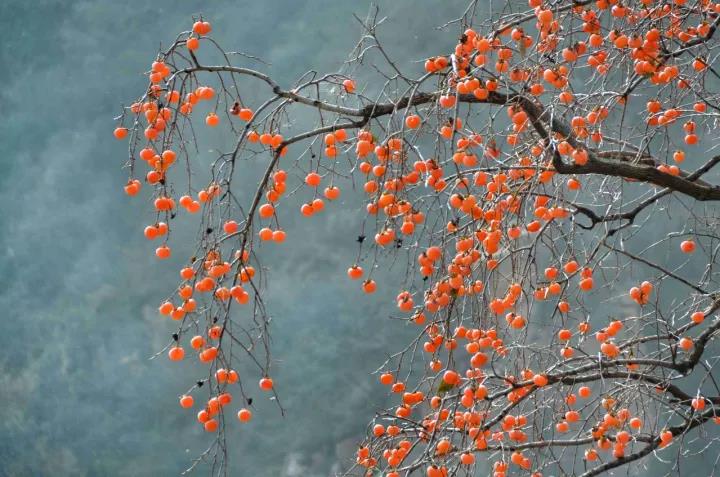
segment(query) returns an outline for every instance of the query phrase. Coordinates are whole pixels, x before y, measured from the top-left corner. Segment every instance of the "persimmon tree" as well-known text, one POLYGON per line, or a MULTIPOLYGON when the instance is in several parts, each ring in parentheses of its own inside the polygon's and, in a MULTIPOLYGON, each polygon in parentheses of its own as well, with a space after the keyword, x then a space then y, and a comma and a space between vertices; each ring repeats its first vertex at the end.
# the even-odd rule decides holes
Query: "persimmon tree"
POLYGON ((211 461, 213 474, 227 472, 224 429, 252 419, 249 386, 275 396, 267 310, 262 296, 272 272, 262 270, 263 257, 288 239, 277 212, 286 209, 318 222, 345 190, 358 186, 366 197, 367 218, 359 228, 358 255, 348 258, 347 278, 369 295, 379 286, 397 289, 397 315, 417 330, 417 338, 388 351, 389 360, 378 363, 377 377, 396 398, 396 406, 373 415, 350 475, 472 475, 479 463, 488 463, 494 475, 595 475, 654 456, 676 470, 699 435, 710 445, 718 436, 720 390, 712 369, 718 358, 713 340, 720 329, 717 257, 720 247, 720 189, 715 172, 719 102, 716 29, 720 20, 720 4, 705 0, 533 0, 509 3, 489 14, 475 1, 441 28, 459 39, 453 51, 428 51, 424 64, 390 56, 376 34, 382 23, 376 11, 360 22, 362 38, 337 74, 307 73, 290 86, 279 84, 246 56, 229 53, 213 39, 211 24, 201 17, 158 54, 150 69, 148 90, 119 116, 115 137, 129 141, 127 194, 153 200, 153 218, 143 233, 157 244, 157 259, 169 258, 172 248, 192 251, 159 311, 178 325, 165 351, 171 360, 198 359, 208 366, 205 375, 191 378, 178 404, 194 409, 212 444, 196 462, 211 461), (200 128, 222 128, 235 144, 204 168, 198 158, 195 132, 200 128), (195 214, 200 233, 193 247, 171 241, 172 219, 179 214, 195 214), (375 283, 386 263, 409 255, 406 278, 396 283, 375 283), (625 300, 633 305, 625 316, 607 316, 603 304, 625 300), (254 191, 237 187, 238 176, 251 173, 262 165, 254 191), (256 374, 237 374, 237 363, 244 360, 255 364, 256 374), (652 237, 658 221, 669 221, 675 231, 652 237))

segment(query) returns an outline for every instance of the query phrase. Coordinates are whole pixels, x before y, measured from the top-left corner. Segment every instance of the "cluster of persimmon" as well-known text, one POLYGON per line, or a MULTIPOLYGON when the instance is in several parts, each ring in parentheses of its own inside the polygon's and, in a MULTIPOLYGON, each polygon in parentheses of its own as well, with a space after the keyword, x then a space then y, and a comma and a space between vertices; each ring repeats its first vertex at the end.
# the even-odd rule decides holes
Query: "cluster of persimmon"
MULTIPOLYGON (((229 288, 220 284, 231 272, 231 263, 222 260, 219 252, 211 250, 201 262, 201 266, 183 268, 179 273, 183 282, 177 292, 182 305, 175 305, 169 300, 159 306, 159 314, 169 316, 175 320, 183 320, 186 315, 196 312, 198 308, 197 302, 193 297, 196 292, 202 294, 212 294, 215 299, 223 302, 233 299, 240 304, 247 304, 251 296, 240 283, 229 288)), ((209 399, 205 407, 197 415, 198 420, 207 432, 215 432, 218 428, 219 423, 216 417, 226 405, 231 403, 232 396, 227 387, 238 382, 239 378, 237 371, 218 367, 214 375, 220 394, 209 399)), ((199 362, 215 366, 219 353, 219 346, 224 330, 222 326, 215 324, 208 328, 206 336, 196 335, 190 339, 190 346, 196 351, 199 362)), ((242 267, 236 279, 241 283, 249 282, 255 272, 253 266, 248 265, 242 267)), ((171 360, 179 361, 185 358, 184 348, 178 344, 169 349, 168 355, 171 360)), ((253 414, 249 409, 241 408, 236 415, 241 422, 248 422, 253 414)), ((271 391, 273 387, 272 378, 264 377, 259 382, 260 390, 271 391)), ((180 399, 180 405, 184 408, 191 408, 195 401, 191 395, 183 395, 180 399)), ((225 233, 230 234, 237 232, 237 224, 233 221, 229 221, 224 224, 225 233)), ((250 255, 246 252, 236 254, 235 259, 239 259, 244 263, 248 261, 250 255)))
MULTIPOLYGON (((129 109, 138 119, 145 121, 144 137, 148 144, 137 155, 149 166, 144 181, 157 188, 153 206, 159 218, 163 215, 166 219, 145 227, 144 234, 148 240, 167 239, 169 230, 167 220, 177 214, 177 204, 193 215, 212 206, 212 202, 220 197, 221 187, 214 183, 192 195, 181 195, 177 200, 169 195, 170 190, 167 183, 167 174, 177 159, 177 153, 170 148, 162 149, 172 141, 172 133, 167 130, 169 124, 174 124, 176 112, 188 117, 199 102, 213 100, 216 91, 210 86, 199 86, 186 94, 181 103, 181 93, 162 83, 174 73, 161 59, 152 63, 149 75, 150 85, 145 99, 132 104, 129 109)), ((203 260, 193 258, 192 264, 180 270, 181 282, 177 289, 177 301, 172 299, 163 302, 158 309, 160 314, 183 323, 190 317, 193 322, 198 322, 197 316, 204 312, 195 294, 205 295, 220 302, 234 301, 241 305, 249 302, 250 295, 243 286, 255 276, 255 268, 249 264, 249 250, 236 251, 232 262, 222 260, 220 247, 207 249, 203 260), (232 271, 234 263, 240 263, 237 274, 232 271)), ((207 432, 218 431, 220 421, 217 416, 233 400, 228 386, 240 382, 237 371, 220 368, 221 344, 224 328, 213 321, 208 324, 204 335, 195 335, 190 340, 190 346, 197 354, 198 361, 212 366, 217 395, 212 396, 198 413, 197 418, 207 432)), ((283 141, 282 135, 265 133, 261 135, 251 131, 248 135, 249 142, 259 142, 276 150, 283 141)), ((186 39, 189 50, 197 50, 199 39, 211 31, 210 22, 198 21, 193 26, 194 35, 186 39)), ((268 194, 268 200, 275 203, 285 190, 284 171, 279 171, 274 174, 275 186, 268 194)), ((181 361, 186 357, 185 349, 180 345, 181 333, 174 335, 176 343, 167 350, 170 361, 181 361)), ((264 228, 258 232, 261 239, 282 242, 285 236, 283 231, 264 228)), ((253 111, 236 103, 230 112, 242 120, 249 121, 253 118, 253 111)), ((238 221, 227 219, 221 227, 227 239, 240 231, 238 221)), ((140 193, 142 182, 138 179, 131 179, 125 187, 125 191, 130 197, 140 193)), ((193 408, 195 400, 191 394, 183 394, 179 401, 182 408, 193 408)), ((171 256, 170 247, 164 242, 155 252, 158 258, 165 259, 171 256)), ((259 388, 264 391, 272 391, 273 380, 265 375, 259 382, 259 388)), ((253 415, 249 409, 241 408, 236 415, 241 422, 248 422, 253 415)), ((128 128, 121 126, 114 129, 114 135, 118 140, 128 138, 128 128)), ((205 119, 206 125, 213 127, 219 125, 219 117, 212 111, 205 119)), ((274 213, 272 206, 267 204, 259 210, 260 217, 271 217, 274 213)))
MULTIPOLYGON (((442 426, 450 426, 467 431, 468 435, 474 440, 474 448, 478 450, 486 449, 489 441, 503 441, 506 433, 510 441, 518 443, 526 442, 529 438, 522 428, 529 424, 525 415, 514 416, 509 414, 502 419, 496 432, 480 428, 488 416, 487 412, 456 411, 452 420, 450 410, 446 408, 440 409, 443 401, 441 397, 436 395, 430 401, 431 408, 440 410, 425 417, 422 421, 424 430, 420 435, 421 439, 426 440, 442 426)), ((413 443, 406 438, 398 438, 401 434, 405 435, 401 426, 376 424, 373 428, 373 434, 376 439, 385 436, 389 439, 395 438, 399 441, 393 449, 388 448, 382 453, 390 469, 401 465, 413 443)), ((474 388, 468 387, 464 389, 460 402, 465 409, 473 408, 475 402, 487 399, 487 389, 481 384, 474 388)), ((403 393, 404 407, 398 408, 397 415, 405 420, 409 415, 409 407, 422 401, 423 396, 421 392, 409 393, 403 393)), ((435 446, 435 457, 439 459, 445 458, 456 448, 448 438, 441 438, 435 446)), ((370 467, 377 465, 377 460, 371 457, 368 446, 358 450, 358 463, 370 467)), ((565 413, 565 419, 558 424, 559 432, 567 432, 568 422, 577 422, 580 418, 578 411, 570 410, 565 413)), ((541 387, 547 385, 547 378, 542 375, 535 375, 527 369, 523 374, 523 379, 531 381, 534 386, 541 387)), ((520 452, 514 452, 511 456, 511 462, 526 470, 531 467, 531 461, 520 452)), ((402 392, 404 385, 394 381, 392 374, 386 373, 380 376, 381 383, 391 385, 394 392, 402 392)), ((460 384, 460 377, 453 371, 446 371, 442 377, 443 383, 451 387, 460 384)), ((460 462, 466 466, 475 463, 473 453, 464 451, 460 456, 460 462)), ((427 471, 429 475, 444 475, 447 466, 430 465, 427 471)), ((599 427, 595 433, 598 437, 599 447, 605 449, 607 440, 602 438, 604 430, 599 427)), ((592 391, 587 387, 580 387, 579 392, 581 397, 588 398, 592 391)), ((569 406, 575 405, 577 398, 575 394, 569 394, 566 400, 569 406)), ((639 419, 633 418, 630 425, 637 430, 641 424, 639 419)), ((507 469, 507 465, 503 460, 495 464, 495 469, 507 469)), ((611 417, 605 419, 615 426, 619 421, 611 417)), ((626 409, 618 413, 626 420, 628 413, 626 409)), ((593 454, 589 451, 587 460, 594 460, 593 454)), ((397 475, 389 471, 388 476, 397 475)))
MULTIPOLYGON (((280 134, 273 134, 265 132, 261 134, 253 130, 247 133, 247 138, 250 143, 259 143, 264 146, 268 146, 274 150, 278 149, 282 144, 285 138, 280 134)), ((279 154, 284 155, 288 149, 282 147, 279 154)), ((237 114, 240 116, 240 113, 237 114)))
MULTIPOLYGON (((449 465, 437 464, 452 457, 458 457, 461 464, 470 465, 476 462, 472 452, 485 450, 494 443, 500 444, 506 439, 512 443, 520 444, 529 441, 525 430, 530 428, 526 416, 506 414, 497 424, 485 425, 490 416, 487 405, 489 392, 486 383, 489 378, 481 369, 488 362, 488 356, 480 350, 489 348, 502 349, 502 340, 498 340, 495 330, 467 329, 458 326, 445 346, 449 351, 458 348, 458 340, 466 340, 465 350, 471 355, 469 366, 464 380, 456 371, 447 370, 442 373, 439 390, 443 392, 427 398, 422 391, 407 392, 405 383, 396 380, 391 372, 380 374, 380 383, 391 387, 392 392, 402 394, 402 403, 396 410, 397 422, 389 425, 375 424, 373 428, 373 440, 384 442, 382 455, 389 470, 385 476, 401 475, 392 470, 400 467, 414 444, 408 437, 407 423, 412 419, 412 414, 426 399, 432 411, 417 420, 422 423, 422 431, 416 433, 421 441, 427 442, 434 435, 440 435, 444 427, 461 430, 474 441, 472 447, 463 451, 447 437, 440 438, 434 446, 434 463, 427 468, 427 475, 446 475, 449 465), (463 389, 449 399, 446 394, 455 388, 463 389), (460 409, 453 410, 457 400, 460 409)), ((622 458, 633 439, 643 428, 642 418, 633 416, 629 409, 620 407, 618 401, 612 397, 605 397, 600 402, 606 414, 592 428, 591 434, 595 445, 583 453, 588 462, 599 460, 601 451, 611 451, 614 458, 622 458)), ((527 395, 549 385, 552 377, 526 369, 520 373, 519 379, 512 376, 505 377, 506 391, 501 393, 509 403, 518 403, 527 395)), ((568 410, 560 414, 555 430, 560 434, 568 433, 574 424, 581 421, 584 405, 577 399, 588 400, 594 392, 587 386, 579 386, 576 392, 570 391, 564 400, 568 410)), ((603 353, 612 359, 618 355, 618 347, 607 340, 622 330, 622 322, 615 320, 596 334, 603 353)), ((369 468, 378 465, 378 460, 372 456, 372 442, 358 450, 357 463, 369 468)), ((510 454, 510 463, 524 469, 532 468, 532 461, 519 450, 510 454)), ((436 324, 429 326, 429 335, 441 338, 425 344, 425 351, 434 354, 443 340, 436 324)), ((664 430, 660 435, 660 448, 669 445, 673 439, 672 431, 664 430)), ((504 458, 494 464, 495 475, 503 475, 509 466, 504 458)), ((703 410, 707 403, 705 398, 699 396, 690 403, 695 411, 703 410)), ((572 338, 571 330, 563 329, 557 334, 560 340, 566 342, 572 338)), ((441 372, 443 365, 436 359, 430 364, 432 372, 441 372)), ((697 311, 692 317, 694 322, 702 322, 703 314, 697 311)), ((585 324, 578 329, 583 335, 589 331, 589 327, 585 324)), ((637 369, 636 365, 629 364, 627 369, 637 369)))
MULTIPOLYGON (((386 477, 397 477, 414 448, 427 448, 427 477, 442 477, 460 466, 474 466, 477 452, 500 449, 492 468, 496 477, 515 471, 540 475, 541 463, 518 444, 574 431, 587 433, 591 442, 584 451, 585 462, 597 461, 605 451, 620 460, 642 431, 651 432, 639 413, 613 396, 595 397, 597 386, 566 381, 546 363, 516 365, 521 340, 537 317, 532 307, 547 302, 552 310, 550 348, 559 353, 558 366, 595 355, 630 372, 640 369, 629 349, 620 340, 634 319, 612 319, 591 336, 591 324, 569 304, 595 289, 594 268, 603 266, 590 254, 578 253, 569 240, 567 251, 553 256, 538 271, 521 271, 516 262, 545 260, 531 250, 548 233, 573 229, 573 202, 565 198, 584 189, 578 176, 559 183, 553 162, 555 151, 562 162, 582 168, 590 162, 592 151, 605 144, 608 124, 629 101, 628 95, 613 94, 599 102, 595 95, 576 94, 573 80, 578 71, 606 77, 619 64, 659 91, 647 104, 647 127, 662 134, 681 122, 685 146, 698 144, 705 102, 691 93, 695 80, 709 68, 704 57, 687 61, 664 52, 663 41, 671 39, 687 44, 712 32, 705 18, 691 26, 666 2, 643 0, 633 7, 615 0, 575 3, 561 10, 542 0, 529 0, 530 18, 484 34, 468 27, 451 54, 431 57, 423 64, 428 77, 438 77, 440 87, 428 103, 398 107, 391 127, 375 128, 366 116, 361 124, 317 130, 321 155, 335 167, 346 154, 367 198, 366 211, 375 222, 374 247, 379 253, 405 247, 413 252, 422 286, 413 281, 398 293, 394 302, 402 316, 422 329, 418 340, 430 369, 416 384, 399 380, 400 372, 384 372, 379 379, 400 401, 384 423, 376 422, 367 441, 357 450, 357 463, 372 472, 384 468, 386 477), (505 102, 503 115, 487 129, 476 129, 471 116, 458 117, 459 102, 488 102, 509 89, 524 91, 533 102, 545 98, 565 110, 569 131, 539 134, 533 119, 517 100, 505 102), (532 394, 552 401, 550 389, 565 398, 549 406, 553 423, 540 430, 521 407, 532 394), (421 135, 437 140, 437 153, 427 157, 416 152, 421 135), (691 107, 660 91, 662 87, 686 90, 691 107), (578 20, 580 28, 564 29, 562 23, 578 20)), ((156 250, 157 258, 170 258, 169 225, 180 207, 190 214, 200 213, 204 233, 197 256, 181 272, 177 295, 160 304, 159 312, 181 324, 167 355, 175 362, 186 358, 181 342, 191 327, 199 330, 189 341, 200 362, 208 364, 211 395, 197 417, 207 431, 217 431, 223 408, 232 402, 230 387, 241 379, 222 352, 228 319, 218 321, 212 310, 229 310, 230 303, 247 304, 258 289, 250 257, 254 238, 279 243, 287 239, 276 210, 288 199, 288 172, 279 159, 287 154, 290 141, 277 130, 280 121, 260 122, 251 106, 232 98, 228 116, 247 123, 238 147, 260 147, 273 158, 252 206, 239 218, 228 204, 229 182, 214 181, 200 191, 175 198, 168 176, 184 149, 176 124, 190 119, 200 102, 214 100, 204 122, 209 128, 220 125, 218 94, 196 77, 202 69, 195 56, 212 27, 202 19, 176 44, 192 51, 197 71, 186 78, 180 90, 173 89, 180 72, 166 56, 152 62, 146 96, 129 108, 136 118, 132 141, 144 141, 138 155, 146 164, 145 182, 153 187, 155 222, 144 229, 146 239, 164 241, 156 250), (218 216, 219 231, 209 225, 208 218, 218 216)), ((304 170, 303 192, 312 194, 298 209, 302 217, 313 217, 341 195, 340 175, 319 165, 304 170)), ((362 256, 346 270, 367 295, 376 291, 377 283, 362 269, 362 256)), ((646 280, 630 290, 629 297, 642 308, 650 305, 654 285, 646 280)), ((666 151, 675 163, 657 166, 662 173, 678 175, 686 152, 674 146, 666 151)), ((720 14, 720 4, 701 0, 698 15, 720 14)), ((143 183, 132 175, 124 189, 130 197, 139 194, 143 183)), ((705 313, 691 310, 686 331, 704 322, 705 313)), ((691 352, 697 342, 684 335, 673 348, 691 352)), ((699 395, 687 405, 698 412, 713 404, 699 395)), ((350 79, 343 79, 341 95, 354 95, 358 86, 350 79)), ((662 448, 673 442, 672 430, 656 434, 662 448)), ((697 244, 690 238, 680 243, 682 253, 694 253, 697 244)), ((272 392, 273 380, 263 373, 259 388, 272 392)), ((195 405, 190 392, 179 398, 183 409, 195 405)), ((120 125, 113 133, 119 139, 127 138, 130 130, 120 125)), ((247 422, 253 413, 242 407, 237 419, 247 422)))
MULTIPOLYGON (((420 325, 425 325, 427 313, 432 315, 464 296, 484 292, 484 282, 474 275, 480 262, 490 271, 499 265, 495 255, 509 248, 508 242, 539 231, 550 221, 567 217, 570 212, 562 207, 548 207, 549 197, 538 195, 532 213, 538 220, 526 223, 524 229, 507 223, 507 216, 515 214, 517 222, 521 222, 523 201, 511 193, 510 183, 533 178, 547 184, 554 176, 551 165, 533 162, 531 158, 542 156, 543 145, 532 145, 519 164, 528 168, 492 175, 482 171, 475 172, 472 181, 458 178, 449 197, 449 207, 468 220, 463 227, 459 218, 449 222, 446 230, 455 236, 455 256, 446 258, 446 270, 437 267, 445 253, 441 247, 432 246, 418 256, 420 275, 437 278, 427 286, 423 309, 411 306, 412 295, 407 291, 398 295, 398 308, 413 313, 411 320, 420 325), (473 194, 470 188, 487 187, 482 195, 473 194), (478 223, 486 224, 469 233, 468 228, 478 223)), ((607 47, 623 53, 629 51, 637 74, 648 75, 653 84, 660 85, 678 79, 678 88, 688 88, 688 82, 680 77, 681 66, 664 64, 660 59, 660 30, 652 28, 642 37, 636 33, 629 37, 614 29, 603 38, 598 13, 578 6, 573 10, 581 16, 588 38, 562 50, 561 55, 566 64, 537 71, 511 69, 514 48, 504 47, 498 36, 483 38, 470 29, 466 31, 454 53, 455 68, 448 73, 459 95, 471 94, 481 101, 498 88, 498 81, 466 77, 470 64, 485 66, 490 54, 496 54, 495 72, 511 82, 531 82, 528 91, 537 96, 545 93, 547 85, 555 88, 561 103, 572 103, 576 97, 566 88, 570 70, 579 58, 585 56, 588 64, 600 74, 609 72, 607 47)), ((588 449, 585 454, 587 461, 598 460, 598 450, 612 450, 614 458, 622 458, 632 438, 629 430, 639 431, 643 422, 626 408, 617 410, 613 398, 603 399, 603 406, 608 412, 592 431, 598 449, 588 449)), ((392 392, 403 393, 402 404, 396 411, 398 425, 373 427, 374 438, 402 436, 384 443, 383 459, 391 470, 400 466, 407 455, 408 441, 402 424, 424 395, 419 391, 405 392, 406 384, 395 382, 390 372, 381 375, 381 383, 392 386, 392 392)), ((487 387, 472 382, 487 379, 480 369, 489 357, 480 349, 492 347, 497 356, 504 356, 505 347, 494 331, 472 330, 484 338, 470 343, 465 347, 472 356, 466 375, 468 387, 460 394, 463 405, 471 409, 475 399, 487 397, 487 387)), ((562 295, 569 279, 579 272, 578 288, 585 293, 594 287, 592 267, 581 267, 572 259, 563 265, 564 279, 557 282, 558 267, 550 266, 544 272, 549 283, 534 290, 533 299, 540 300, 562 295)), ((450 122, 439 131, 440 137, 448 140, 459 135, 452 160, 458 167, 475 168, 480 162, 472 149, 483 144, 483 137, 450 122)), ((574 116, 570 122, 575 137, 599 143, 603 140, 601 125, 611 115, 608 106, 598 105, 584 115, 574 116)), ((458 328, 448 339, 434 322, 426 328, 428 338, 422 349, 433 355, 429 369, 438 373, 444 366, 437 356, 439 350, 451 351, 457 348, 457 339, 467 337, 465 328, 458 328)), ((512 309, 525 288, 520 284, 511 284, 505 296, 487 299, 488 308, 496 314, 506 313, 507 324, 512 328, 524 328, 528 321, 512 309)), ((541 42, 537 51, 556 51, 559 41, 559 25, 550 9, 542 9, 542 2, 530 0, 537 16, 541 42)), ((601 352, 612 360, 623 352, 613 340, 623 328, 623 321, 615 320, 595 334, 601 352)), ((599 1, 598 10, 610 9, 613 18, 630 18, 634 21, 669 13, 667 5, 654 11, 634 12, 616 2, 599 1)), ((415 171, 428 176, 426 184, 441 192, 448 187, 441 165, 431 160, 415 163, 415 171)), ((684 114, 679 109, 671 108, 662 111, 658 100, 648 102, 649 126, 669 126, 684 114)), ((528 114, 511 105, 506 109, 513 129, 506 137, 508 145, 515 147, 528 124, 528 114)), ((556 133, 557 151, 577 165, 585 165, 590 158, 587 149, 572 147, 565 138, 556 133)), ((520 400, 529 390, 547 385, 547 377, 527 371, 521 377, 531 383, 507 393, 509 401, 520 400)), ((668 37, 676 36, 685 42, 708 33, 709 24, 703 23, 686 31, 674 28, 663 33, 668 37)), ((653 287, 647 280, 630 291, 630 297, 641 306, 649 302, 653 287)), ((433 57, 424 62, 427 73, 444 73, 452 63, 445 57, 433 57)), ((562 329, 558 334, 562 357, 570 359, 575 352, 568 344, 573 336, 572 330, 562 329)), ((556 427, 557 432, 566 432, 581 418, 580 411, 568 410, 556 427)), ((506 34, 525 48, 532 46, 534 40, 519 28, 500 32, 500 37, 506 34)), ((372 443, 358 451, 358 463, 368 468, 379 464, 371 453, 372 443)), ((686 145, 695 145, 698 139, 695 120, 687 120, 683 125, 686 145)), ((428 439, 438 421, 448 420, 449 410, 422 419, 433 423, 420 438, 428 439)), ((456 96, 448 94, 438 97, 439 108, 452 109, 456 104, 456 96)), ((427 468, 427 476, 447 475, 449 465, 432 465, 427 468)), ((436 456, 444 456, 453 446, 443 437, 436 445, 436 456)), ((511 455, 512 463, 529 469, 530 463, 519 451, 511 455)), ((481 157, 491 159, 499 156, 497 145, 489 142, 481 157)), ((381 246, 391 242, 394 237, 386 228, 376 240, 381 246)), ((456 411, 455 421, 449 420, 448 426, 464 428, 463 414, 456 411)), ((446 371, 442 383, 451 387, 460 383, 445 376, 457 376, 456 371, 446 371)), ((687 239, 680 247, 684 253, 693 253, 696 243, 687 239)), ((678 348, 692 350, 692 339, 685 337, 678 340, 678 348)), ((665 431, 660 434, 661 448, 671 442, 673 433, 665 431)), ((661 165, 658 170, 678 176, 679 167, 661 165)), ((560 299, 556 305, 563 314, 571 311, 568 301, 560 299)), ((707 66, 702 59, 692 61, 693 71, 702 71, 707 66)), ((453 453, 463 464, 475 462, 466 453, 453 453)), ((504 475, 508 465, 503 461, 496 464, 495 475, 504 475)), ((371 143, 358 148, 358 155, 364 158, 371 152, 371 143)), ((570 190, 580 190, 580 182, 572 177, 566 184, 570 190)), ((686 153, 679 149, 672 154, 676 163, 683 162, 686 153)), ((589 322, 580 322, 578 332, 583 336, 590 331, 589 322)), ((701 312, 694 312, 691 321, 697 325, 705 317, 701 312)), ((591 395, 590 387, 582 386, 578 394, 585 399, 591 395)), ((697 102, 692 106, 695 113, 705 112, 705 103, 697 102)), ((436 394, 429 399, 431 407, 445 399, 436 394)), ((705 400, 699 397, 692 402, 693 409, 704 406, 705 400)), ((525 441, 520 430, 509 436, 511 440, 525 441)), ((365 191, 373 195, 379 188, 372 182, 365 191)), ((704 2, 711 12, 719 10, 720 5, 704 2)), ((405 125, 411 129, 422 123, 414 119, 405 125)), ((567 399, 568 405, 575 404, 576 396, 571 393, 567 399)), ((638 369, 638 364, 627 363, 628 370, 638 369)), ((620 97, 616 103, 624 105, 626 98, 620 97)), ((366 172, 373 170, 365 158, 366 172)), ((387 477, 401 474, 390 470, 387 477)), ((492 433, 486 428, 481 438, 492 433)))

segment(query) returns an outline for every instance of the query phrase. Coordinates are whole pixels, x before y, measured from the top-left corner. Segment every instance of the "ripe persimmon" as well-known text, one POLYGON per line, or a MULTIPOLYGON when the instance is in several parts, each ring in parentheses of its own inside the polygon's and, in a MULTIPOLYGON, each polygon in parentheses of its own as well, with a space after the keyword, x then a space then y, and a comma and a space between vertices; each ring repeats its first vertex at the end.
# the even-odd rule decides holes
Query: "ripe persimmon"
POLYGON ((163 245, 159 247, 158 247, 155 252, 156 256, 160 259, 166 259, 170 257, 171 253, 171 249, 167 245, 163 245))
POLYGON ((354 81, 349 79, 345 79, 342 84, 346 92, 350 94, 354 93, 356 86, 354 81))
POLYGON ((350 278, 354 280, 356 280, 362 277, 363 273, 363 268, 357 265, 354 265, 348 269, 347 273, 350 278))
POLYGON ((375 292, 377 287, 375 281, 370 279, 364 282, 362 287, 364 292, 370 294, 375 292))
POLYGON ((242 422, 249 422, 252 418, 252 413, 249 409, 244 408, 239 411, 238 411, 237 415, 238 419, 242 422))
POLYGON ((678 345, 680 348, 686 351, 690 351, 694 346, 693 340, 692 339, 687 337, 684 337, 679 340, 678 345))
POLYGON ((199 20, 194 23, 192 27, 193 32, 199 35, 206 35, 210 33, 212 29, 211 24, 206 21, 199 20))
POLYGON ((183 348, 178 346, 176 346, 171 348, 168 352, 168 356, 170 360, 175 361, 179 361, 183 359, 185 354, 183 348))
POLYGON ((340 190, 338 187, 334 186, 328 186, 324 191, 324 196, 329 200, 335 200, 339 198, 340 196, 340 190))
POLYGON ((128 129, 124 127, 118 127, 113 131, 113 135, 114 135, 116 139, 121 140, 128 136, 128 129))
POLYGON ((690 240, 685 240, 680 244, 680 248, 682 252, 687 253, 691 253, 695 251, 696 246, 694 241, 690 240))
POLYGON ((214 113, 209 113, 205 121, 208 126, 213 127, 217 126, 219 124, 220 120, 218 115, 214 113))
POLYGON ((406 126, 411 129, 415 129, 419 127, 421 122, 420 116, 416 115, 410 115, 406 117, 405 122, 406 126))

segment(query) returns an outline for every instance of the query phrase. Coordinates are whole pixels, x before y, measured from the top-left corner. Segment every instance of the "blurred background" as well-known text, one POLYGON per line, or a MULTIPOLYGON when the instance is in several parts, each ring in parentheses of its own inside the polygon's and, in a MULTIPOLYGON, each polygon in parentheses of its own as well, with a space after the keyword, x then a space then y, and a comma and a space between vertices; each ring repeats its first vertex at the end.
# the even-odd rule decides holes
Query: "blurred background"
MULTIPOLYGON (((366 16, 370 1, 291 0, 143 1, 1 0, 0 27, 4 33, 0 49, 0 307, 0 476, 178 476, 211 442, 191 412, 180 410, 177 399, 202 373, 202 367, 149 358, 164 347, 177 326, 157 314, 157 305, 174 290, 180 265, 191 253, 196 230, 192 220, 178 220, 174 259, 159 264, 141 229, 154 219, 146 193, 139 202, 122 193, 128 176, 122 167, 127 157, 126 143, 113 139, 114 117, 147 87, 146 72, 160 47, 168 44, 200 14, 213 24, 213 37, 225 48, 259 56, 271 65, 241 64, 260 67, 287 88, 306 71, 332 72, 340 69, 362 32, 353 15, 366 16)), ((390 319, 397 288, 381 286, 402 273, 403 259, 388 270, 377 270, 378 293, 368 298, 344 275, 357 256, 357 238, 364 216, 364 205, 348 189, 341 201, 310 222, 289 215, 282 220, 290 241, 261 253, 271 281, 265 298, 272 318, 273 375, 287 415, 256 392, 255 417, 249 425, 228 425, 230 475, 305 477, 333 475, 348 466, 374 412, 391 404, 372 372, 415 331, 390 319)), ((451 51, 457 40, 457 25, 442 31, 434 28, 461 15, 467 1, 391 0, 375 2, 388 19, 378 33, 397 65, 409 71, 419 71, 426 57, 451 51)), ((202 133, 200 161, 218 156, 210 147, 230 144, 232 137, 202 133)), ((683 465, 688 475, 709 475, 715 457, 706 452, 683 465)), ((621 313, 630 303, 617 299, 602 310, 621 313)), ((659 235, 676 228, 670 218, 653 226, 659 235)), ((655 475, 658 462, 633 470, 640 475, 655 475)), ((251 189, 257 178, 250 174, 242 180, 251 189)), ((653 237, 638 237, 638 248, 653 237)), ((206 475, 202 467, 193 475, 206 475)))
MULTIPOLYGON (((174 242, 176 261, 157 264, 153 245, 142 236, 143 225, 154 220, 147 197, 134 201, 125 195, 127 143, 113 139, 114 117, 144 91, 147 71, 159 48, 192 26, 192 16, 202 14, 213 24, 213 37, 226 48, 256 55, 272 65, 243 64, 261 67, 286 88, 305 71, 337 72, 362 32, 352 13, 365 18, 371 2, 273 0, 264 2, 229 0, 200 1, 1 0, 0 25, 5 33, 0 50, 0 304, 3 310, 0 336, 0 476, 179 475, 211 442, 191 412, 180 409, 177 398, 201 375, 199 368, 150 357, 165 346, 176 325, 158 316, 157 307, 176 285, 178 269, 190 252, 196 225, 188 224, 185 238, 174 242)), ((264 258, 272 281, 266 298, 273 321, 274 376, 287 416, 256 393, 255 417, 249 425, 228 425, 231 475, 278 476, 324 476, 343 469, 356 449, 375 410, 385 406, 385 390, 370 373, 383 363, 388 343, 408 335, 405 325, 388 319, 396 290, 382 289, 369 299, 344 274, 355 259, 363 205, 347 190, 344 203, 330 208, 310 225, 286 219, 283 225, 293 246, 277 246, 264 258)), ((390 17, 379 35, 402 66, 419 70, 424 57, 451 49, 458 35, 433 29, 440 21, 460 16, 465 2, 402 1, 379 2, 382 14, 390 17)))

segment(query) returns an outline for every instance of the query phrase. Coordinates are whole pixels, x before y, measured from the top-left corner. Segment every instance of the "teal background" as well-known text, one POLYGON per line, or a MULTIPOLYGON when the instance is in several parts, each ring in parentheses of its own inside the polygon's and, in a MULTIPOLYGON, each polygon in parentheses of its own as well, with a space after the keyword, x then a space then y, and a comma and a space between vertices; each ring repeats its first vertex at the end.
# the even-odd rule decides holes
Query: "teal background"
MULTIPOLYGON (((311 0, 228 1, 86 1, 2 0, 0 8, 0 244, 0 476, 178 476, 210 442, 191 414, 180 409, 176 399, 197 377, 201 368, 148 359, 164 346, 175 328, 157 315, 157 305, 172 291, 183 256, 188 256, 194 232, 191 221, 181 222, 178 235, 186 241, 170 263, 158 264, 141 230, 152 218, 147 200, 132 200, 124 195, 126 144, 113 139, 114 117, 146 88, 145 72, 161 44, 166 45, 201 12, 213 25, 213 35, 224 47, 260 56, 272 65, 265 69, 284 87, 308 70, 337 71, 362 32, 351 14, 365 15, 371 2, 311 0)), ((389 318, 397 288, 381 286, 402 274, 402 259, 390 271, 378 271, 379 292, 368 299, 344 276, 357 251, 355 239, 365 213, 350 191, 311 224, 289 215, 283 220, 290 239, 286 246, 262 250, 272 279, 266 298, 273 320, 273 370, 287 416, 257 393, 255 417, 248 426, 229 425, 230 476, 327 476, 346 468, 375 411, 391 403, 371 373, 384 361, 387 350, 397 350, 413 330, 389 318)), ((450 51, 458 37, 456 30, 438 31, 434 27, 460 15, 466 1, 390 0, 377 2, 388 19, 379 34, 391 55, 408 71, 420 71, 423 58, 450 51)), ((709 475, 715 455, 708 451, 683 464, 684 475, 709 475)), ((661 475, 654 464, 633 470, 637 475, 661 475)), ((232 138, 202 134, 201 138, 223 142, 232 138)), ((255 180, 251 174, 245 180, 250 187, 255 180)))

